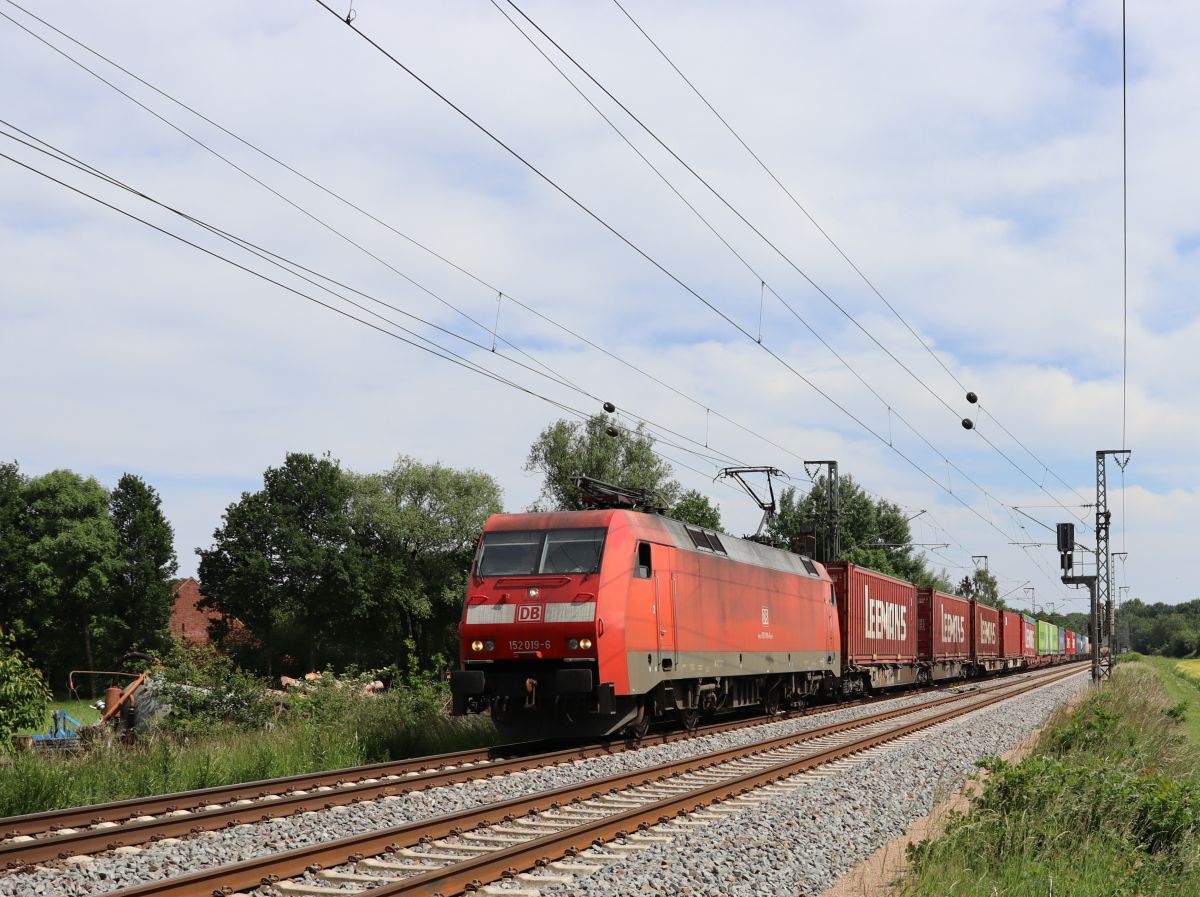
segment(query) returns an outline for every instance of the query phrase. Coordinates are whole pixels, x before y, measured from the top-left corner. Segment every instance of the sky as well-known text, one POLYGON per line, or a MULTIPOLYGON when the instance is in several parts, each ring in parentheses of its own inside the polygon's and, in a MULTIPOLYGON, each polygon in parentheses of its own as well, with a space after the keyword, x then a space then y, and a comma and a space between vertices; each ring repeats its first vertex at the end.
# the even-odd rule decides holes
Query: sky
POLYGON ((985 560, 1013 606, 1085 611, 1085 593, 1060 584, 1052 524, 1074 518, 1079 542, 1094 545, 1097 449, 1131 449, 1127 469, 1108 463, 1115 595, 1172 603, 1197 597, 1186 563, 1200 509, 1200 433, 1192 417, 1200 378, 1200 309, 1193 295, 1200 262, 1200 115, 1200 13, 1190 3, 1136 3, 1128 17, 1128 293, 1123 292, 1121 2, 621 3, 700 93, 701 100, 614 2, 357 2, 339 1, 335 16, 315 2, 0 3, 0 279, 0 452, 31 476, 67 467, 111 485, 127 470, 153 484, 175 529, 181 575, 192 574, 225 509, 291 451, 328 453, 353 471, 385 470, 400 456, 487 471, 502 485, 507 510, 524 510, 539 494, 540 477, 523 469, 530 444, 547 424, 616 405, 618 426, 646 425, 683 485, 711 496, 731 532, 753 532, 760 512, 715 472, 726 464, 775 465, 806 491, 806 460, 837 459, 841 472, 912 514, 913 541, 954 581, 985 560), (281 269, 169 210, 175 209, 310 270, 281 269), (141 193, 141 197, 11 138, 58 150, 141 193))

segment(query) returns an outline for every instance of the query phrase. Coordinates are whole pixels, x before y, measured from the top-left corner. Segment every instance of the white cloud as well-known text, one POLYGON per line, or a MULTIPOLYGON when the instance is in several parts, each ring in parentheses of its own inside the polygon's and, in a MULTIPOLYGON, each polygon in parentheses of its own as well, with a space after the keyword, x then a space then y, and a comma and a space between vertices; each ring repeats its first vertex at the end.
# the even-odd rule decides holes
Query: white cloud
MULTIPOLYGON (((939 555, 965 569, 977 553, 1014 586, 1027 579, 1062 600, 1051 550, 1007 545, 1050 535, 982 497, 937 455, 943 452, 1006 505, 1047 506, 1052 499, 956 422, 973 411, 955 385, 676 79, 613 6, 531 5, 526 9, 955 409, 941 407, 703 189, 681 178, 678 186, 885 400, 881 403, 776 303, 765 305, 762 342, 1012 538, 979 519, 429 95, 318 7, 124 3, 63 17, 52 4, 30 8, 498 286, 790 450, 782 453, 505 303, 499 331, 591 392, 741 459, 801 472, 799 458, 836 458, 868 488, 927 513, 913 522, 920 541, 953 543, 939 555), (896 415, 907 418, 938 450, 907 433, 896 415)), ((630 7, 988 409, 1090 502, 1095 449, 1120 443, 1121 382, 1119 17, 1112 5, 1044 2, 797 7, 763 4, 630 7)), ((520 468, 529 443, 556 410, 352 324, 125 221, 0 160, 0 370, 5 382, 3 451, 33 473, 65 465, 110 479, 130 468, 158 484, 177 529, 185 570, 229 503, 289 450, 329 451, 354 469, 380 469, 399 453, 492 471, 504 484, 509 507, 524 507, 539 488, 520 468)), ((1187 177, 1200 135, 1190 109, 1200 75, 1194 52, 1200 17, 1142 6, 1131 12, 1129 421, 1128 582, 1148 601, 1195 597, 1175 570, 1197 504, 1196 359, 1197 185, 1187 177)), ((488 346, 496 296, 120 75, 120 85, 476 319, 474 326, 1 20, 0 77, 13 86, 6 118, 153 194, 488 346)), ((760 286, 488 5, 367 4, 355 22, 748 330, 757 334, 760 286)), ((714 495, 735 530, 758 523, 753 507, 707 477, 681 470, 681 479, 714 495)), ((1079 501, 984 417, 979 428, 1066 504, 1079 501)), ((474 349, 472 359, 589 412, 595 403, 474 349)), ((631 138, 675 179, 681 170, 618 112, 631 138)), ((4 152, 46 168, 44 160, 3 140, 4 152)), ((1042 507, 1029 512, 1051 524, 1066 512, 1042 507)), ((711 469, 678 449, 664 449, 680 461, 711 469)))

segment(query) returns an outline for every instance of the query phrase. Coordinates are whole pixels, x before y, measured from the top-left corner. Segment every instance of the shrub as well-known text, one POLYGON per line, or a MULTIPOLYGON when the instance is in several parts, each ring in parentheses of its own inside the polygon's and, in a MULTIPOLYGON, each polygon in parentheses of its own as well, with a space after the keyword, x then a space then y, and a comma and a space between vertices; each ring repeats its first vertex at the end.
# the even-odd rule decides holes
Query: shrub
POLYGON ((187 736, 212 732, 224 723, 243 730, 260 728, 273 716, 274 708, 265 698, 265 684, 256 677, 240 669, 227 657, 208 648, 176 643, 165 658, 162 667, 153 673, 148 688, 152 700, 166 705, 171 709, 158 725, 161 730, 176 735, 187 736))
POLYGON ((6 749, 10 743, 10 736, 19 729, 39 727, 43 725, 51 696, 40 673, 15 646, 12 636, 0 630, 0 750, 6 749))

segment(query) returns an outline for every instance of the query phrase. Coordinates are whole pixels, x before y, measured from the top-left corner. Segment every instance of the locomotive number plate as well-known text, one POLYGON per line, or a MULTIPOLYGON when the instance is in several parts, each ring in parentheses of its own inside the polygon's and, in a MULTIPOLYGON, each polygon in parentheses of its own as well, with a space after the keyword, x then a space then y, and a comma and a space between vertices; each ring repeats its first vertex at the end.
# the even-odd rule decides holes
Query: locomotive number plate
POLYGON ((541 641, 535 640, 509 640, 508 645, 510 651, 537 650, 549 650, 551 646, 550 640, 541 641))

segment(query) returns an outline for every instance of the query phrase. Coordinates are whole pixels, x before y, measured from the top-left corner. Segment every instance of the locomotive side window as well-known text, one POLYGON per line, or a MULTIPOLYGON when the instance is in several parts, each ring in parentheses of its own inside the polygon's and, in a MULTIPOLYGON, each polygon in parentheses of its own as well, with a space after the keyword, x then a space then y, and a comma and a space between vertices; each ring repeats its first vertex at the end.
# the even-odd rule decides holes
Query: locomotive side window
POLYGON ((635 578, 650 579, 652 575, 651 550, 650 544, 646 542, 639 542, 637 550, 637 566, 635 572, 635 578))
POLYGON ((596 573, 599 569, 605 532, 604 528, 541 531, 513 531, 484 533, 476 570, 477 577, 580 573, 596 573))

